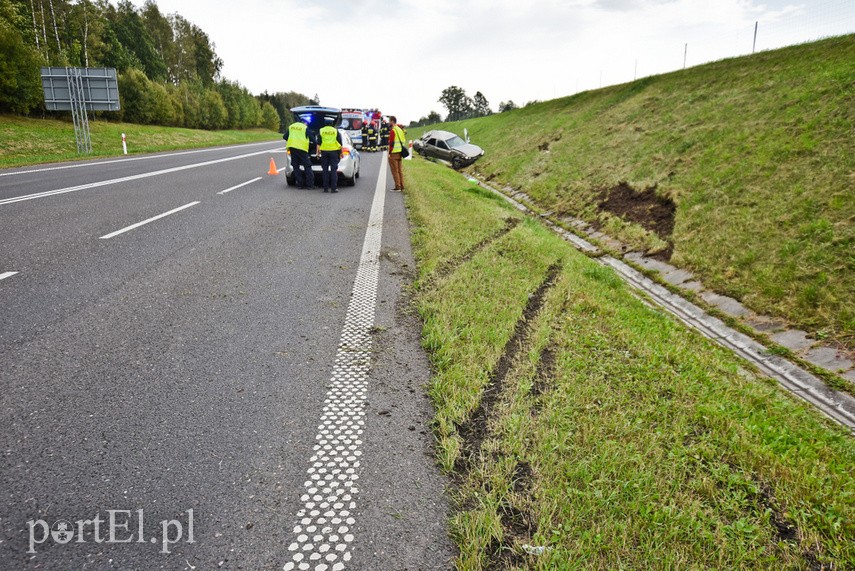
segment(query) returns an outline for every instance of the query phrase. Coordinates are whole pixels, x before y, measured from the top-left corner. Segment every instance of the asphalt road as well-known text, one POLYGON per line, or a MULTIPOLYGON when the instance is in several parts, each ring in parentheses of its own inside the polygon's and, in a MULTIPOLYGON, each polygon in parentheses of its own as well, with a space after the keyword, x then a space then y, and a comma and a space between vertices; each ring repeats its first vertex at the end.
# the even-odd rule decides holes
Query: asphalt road
POLYGON ((281 142, 73 165, 53 165, 0 173, 0 569, 447 569, 453 553, 445 532, 447 508, 430 449, 430 407, 422 391, 430 369, 418 341, 418 326, 408 315, 402 289, 414 269, 401 193, 388 192, 392 184, 381 155, 364 153, 358 185, 334 195, 285 187, 284 176, 267 176, 270 157, 284 167, 281 142), (351 312, 359 310, 358 326, 370 330, 359 364, 341 361, 352 354, 351 312), (312 502, 312 480, 327 472, 332 485, 329 517, 312 502), (318 448, 330 439, 346 456, 320 468, 318 448), (361 388, 347 387, 345 400, 335 401, 340 382, 357 382, 353 367, 364 369, 361 388), (375 268, 371 295, 362 295, 360 271, 375 268), (351 427, 329 421, 329 411, 346 410, 351 427))

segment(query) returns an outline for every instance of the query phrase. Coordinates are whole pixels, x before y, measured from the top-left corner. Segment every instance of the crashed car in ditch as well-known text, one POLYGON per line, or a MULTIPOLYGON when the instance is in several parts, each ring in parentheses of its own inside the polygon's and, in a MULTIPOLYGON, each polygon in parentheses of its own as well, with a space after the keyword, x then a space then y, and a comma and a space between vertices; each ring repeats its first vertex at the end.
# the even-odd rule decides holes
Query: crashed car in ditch
POLYGON ((423 156, 442 160, 448 162, 455 169, 460 169, 473 163, 484 154, 483 148, 472 144, 453 133, 442 130, 432 130, 423 134, 421 138, 414 140, 413 145, 413 150, 423 156))

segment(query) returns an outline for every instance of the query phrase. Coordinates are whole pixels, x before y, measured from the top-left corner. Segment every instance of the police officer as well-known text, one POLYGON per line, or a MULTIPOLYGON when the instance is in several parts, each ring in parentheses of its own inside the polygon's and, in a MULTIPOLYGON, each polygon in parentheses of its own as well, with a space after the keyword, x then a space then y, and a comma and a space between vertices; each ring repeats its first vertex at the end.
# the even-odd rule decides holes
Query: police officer
POLYGON ((295 179, 298 188, 312 189, 314 186, 314 178, 309 151, 311 141, 310 136, 307 132, 307 123, 299 120, 291 124, 283 137, 287 142, 286 147, 289 151, 295 179))
POLYGON ((337 171, 339 162, 341 157, 342 141, 341 135, 338 130, 332 124, 334 120, 331 116, 325 119, 325 126, 320 129, 320 143, 319 148, 321 156, 321 163, 324 192, 328 192, 337 193, 337 171))

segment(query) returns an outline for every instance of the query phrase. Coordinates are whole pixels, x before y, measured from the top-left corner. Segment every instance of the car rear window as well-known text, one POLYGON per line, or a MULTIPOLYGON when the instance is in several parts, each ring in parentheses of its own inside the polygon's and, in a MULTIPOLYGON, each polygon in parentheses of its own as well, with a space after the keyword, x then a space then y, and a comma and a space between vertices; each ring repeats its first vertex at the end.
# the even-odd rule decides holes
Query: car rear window
POLYGON ((337 114, 328 114, 317 112, 298 113, 298 119, 307 123, 309 129, 312 130, 317 131, 325 125, 325 117, 331 117, 335 120, 338 119, 337 114))

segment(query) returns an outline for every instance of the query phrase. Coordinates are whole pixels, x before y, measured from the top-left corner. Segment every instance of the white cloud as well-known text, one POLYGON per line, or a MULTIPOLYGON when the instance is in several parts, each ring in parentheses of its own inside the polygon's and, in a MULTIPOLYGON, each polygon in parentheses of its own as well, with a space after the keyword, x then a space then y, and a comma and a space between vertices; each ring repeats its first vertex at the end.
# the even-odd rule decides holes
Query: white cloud
POLYGON ((207 32, 224 62, 223 75, 255 92, 298 91, 310 96, 317 94, 325 105, 376 107, 408 123, 434 110, 445 113, 437 100, 444 88, 456 84, 472 95, 481 90, 495 109, 500 101, 512 99, 519 105, 535 99, 543 100, 681 68, 686 44, 688 65, 751 52, 754 22, 761 21, 757 47, 764 49, 855 30, 855 3, 850 0, 551 0, 399 0, 352 0, 349 4, 336 1, 246 0, 238 4, 225 0, 157 0, 162 13, 177 12, 207 32))

